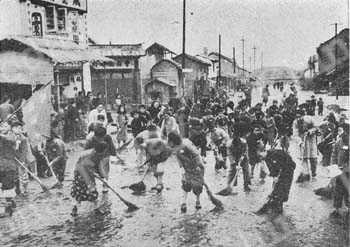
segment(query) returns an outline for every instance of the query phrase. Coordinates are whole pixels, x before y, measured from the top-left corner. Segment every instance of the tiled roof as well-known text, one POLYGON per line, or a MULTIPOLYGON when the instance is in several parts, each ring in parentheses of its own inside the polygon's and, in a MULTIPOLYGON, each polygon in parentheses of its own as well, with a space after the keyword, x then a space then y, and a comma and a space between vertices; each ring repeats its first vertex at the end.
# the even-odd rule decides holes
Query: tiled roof
MULTIPOLYGON (((209 66, 212 64, 210 63, 209 62, 204 60, 205 59, 198 58, 198 57, 187 54, 185 54, 185 56, 186 58, 196 62, 204 65, 209 66)), ((180 59, 181 58, 183 54, 180 54, 175 57, 174 58, 175 61, 180 59)))
POLYGON ((142 44, 97 44, 93 45, 89 45, 89 49, 91 49, 99 53, 100 55, 110 57, 117 57, 128 56, 137 57, 144 56, 145 52, 142 46, 142 44))
POLYGON ((38 38, 26 36, 10 36, 0 40, 0 50, 16 50, 22 51, 29 48, 42 54, 52 60, 52 62, 62 63, 81 62, 113 62, 113 60, 99 54, 92 50, 83 48, 74 42, 73 41, 69 41, 54 39, 38 38))

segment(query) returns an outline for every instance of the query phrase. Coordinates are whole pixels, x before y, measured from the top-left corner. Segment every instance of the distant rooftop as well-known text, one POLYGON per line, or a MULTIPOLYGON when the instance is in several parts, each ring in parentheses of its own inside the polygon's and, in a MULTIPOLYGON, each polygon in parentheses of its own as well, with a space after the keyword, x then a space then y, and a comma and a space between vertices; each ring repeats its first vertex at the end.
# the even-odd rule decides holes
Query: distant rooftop
POLYGON ((108 44, 91 44, 90 43, 89 48, 98 52, 102 55, 108 57, 120 57, 124 56, 133 57, 137 57, 144 56, 145 52, 143 48, 141 43, 135 44, 116 44, 110 43, 108 44))

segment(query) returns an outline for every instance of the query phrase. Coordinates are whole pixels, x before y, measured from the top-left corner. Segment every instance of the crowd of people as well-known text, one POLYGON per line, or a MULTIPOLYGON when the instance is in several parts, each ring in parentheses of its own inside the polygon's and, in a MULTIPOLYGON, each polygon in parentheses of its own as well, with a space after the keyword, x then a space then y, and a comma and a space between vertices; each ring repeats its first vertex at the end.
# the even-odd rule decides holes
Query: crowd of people
MULTIPOLYGON (((288 199, 298 158, 290 156, 290 148, 293 143, 298 147, 301 172, 296 179, 296 183, 304 183, 317 176, 317 162, 318 152, 322 153, 322 166, 336 165, 342 173, 331 180, 330 184, 318 190, 317 194, 326 194, 334 199, 335 215, 338 215, 343 201, 349 208, 349 192, 346 188, 349 183, 349 125, 346 121, 346 115, 341 115, 337 121, 334 113, 329 113, 320 125, 316 125, 314 117, 317 106, 319 116, 323 116, 323 102, 321 98, 317 103, 314 96, 300 105, 295 86, 290 85, 289 95, 284 95, 282 102, 275 101, 269 102, 269 86, 264 87, 261 97, 261 102, 251 106, 251 96, 241 98, 235 104, 224 90, 217 90, 209 96, 203 96, 195 102, 183 99, 173 99, 167 105, 163 105, 158 101, 154 101, 150 106, 140 105, 134 111, 128 112, 119 97, 115 100, 118 104, 116 115, 112 116, 105 108, 102 101, 95 100, 86 112, 86 123, 82 129, 86 134, 85 150, 75 165, 74 178, 71 193, 76 202, 71 215, 76 215, 81 201, 89 201, 97 204, 98 194, 96 187, 96 178, 102 179, 108 185, 110 156, 115 156, 123 163, 118 153, 130 143, 129 129, 132 135, 133 144, 140 167, 147 166, 146 173, 151 171, 156 179, 156 185, 152 188, 161 194, 163 187, 164 164, 170 156, 175 156, 184 175, 181 179, 182 183, 183 197, 180 211, 187 212, 187 194, 192 191, 196 196, 196 210, 201 208, 200 196, 204 187, 210 191, 204 179, 205 170, 209 169, 207 156, 208 152, 213 152, 215 163, 213 167, 216 172, 227 171, 226 187, 217 193, 221 196, 225 196, 237 193, 238 178, 241 170, 243 174, 243 190, 250 193, 253 178, 258 178, 263 184, 267 175, 273 177, 273 188, 266 202, 256 213, 260 214, 271 213, 279 216, 283 211, 283 205, 288 199)), ((4 122, 9 123, 7 129, 1 131, 0 140, 2 145, 11 149, 13 154, 1 148, 1 170, 0 182, 3 190, 16 187, 20 195, 22 183, 26 194, 26 173, 13 164, 13 156, 17 157, 27 164, 33 162, 33 158, 28 155, 32 152, 37 162, 39 176, 56 176, 58 188, 63 182, 67 157, 63 141, 71 141, 62 135, 62 128, 56 115, 53 119, 52 132, 42 147, 30 150, 24 133, 17 127, 23 124, 12 118, 11 122, 7 117, 15 112, 6 102, 0 106, 0 116, 4 122), (39 165, 45 162, 46 166, 41 169, 39 165)), ((66 115, 70 122, 64 123, 72 129, 63 135, 69 137, 75 134, 73 125, 80 121, 76 109, 77 101, 72 101, 66 110, 66 115)), ((107 193, 108 189, 105 185, 102 192, 107 193)))

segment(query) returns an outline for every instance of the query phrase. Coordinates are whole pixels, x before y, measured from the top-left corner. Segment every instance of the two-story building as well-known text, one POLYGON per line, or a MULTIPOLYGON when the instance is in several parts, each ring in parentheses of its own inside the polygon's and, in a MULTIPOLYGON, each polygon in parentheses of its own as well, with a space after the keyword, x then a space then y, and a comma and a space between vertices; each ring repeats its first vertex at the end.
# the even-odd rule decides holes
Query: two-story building
POLYGON ((199 56, 194 56, 187 54, 181 54, 173 58, 177 63, 181 64, 183 55, 185 58, 185 71, 181 74, 185 77, 182 80, 181 91, 183 95, 188 98, 196 100, 200 95, 205 94, 209 94, 208 78, 209 68, 211 65, 208 60, 204 59, 199 56))
POLYGON ((140 67, 141 73, 141 82, 140 80, 141 85, 142 93, 141 91, 142 98, 142 102, 149 103, 150 99, 150 95, 145 91, 146 89, 146 85, 151 86, 149 85, 148 85, 152 78, 151 77, 151 70, 154 66, 156 64, 162 60, 165 59, 171 60, 176 54, 172 51, 166 47, 156 42, 146 48, 145 51, 145 56, 141 57, 139 60, 140 67))
POLYGON ((145 55, 145 51, 143 49, 142 44, 90 44, 88 48, 96 52, 101 56, 110 58, 114 60, 114 64, 95 65, 91 67, 92 91, 95 94, 100 93, 105 96, 107 96, 108 103, 113 103, 115 98, 118 94, 123 96, 124 102, 129 103, 141 103, 141 86, 139 58, 145 55))
POLYGON ((53 82, 53 91, 59 101, 65 98, 73 98, 76 91, 90 91, 90 81, 83 75, 89 73, 89 64, 93 62, 107 62, 111 60, 87 49, 87 0, 1 0, 0 5, 0 79, 1 95, 6 94, 16 93, 15 97, 27 97, 31 95, 31 89, 38 84, 53 82), (23 90, 13 90, 20 86, 23 90))
POLYGON ((317 57, 319 74, 316 80, 322 86, 327 86, 337 87, 343 90, 339 91, 348 91, 349 87, 349 29, 347 28, 339 32, 337 36, 335 36, 321 44, 317 49, 318 59, 317 57))
POLYGON ((217 80, 223 87, 231 90, 236 89, 240 84, 244 84, 244 78, 246 75, 247 79, 250 75, 250 72, 247 71, 240 67, 237 62, 230 58, 222 54, 220 54, 221 71, 219 72, 219 52, 212 52, 208 54, 208 56, 212 63, 210 75, 211 74, 210 80, 217 80))
POLYGON ((157 100, 164 104, 167 104, 171 98, 177 98, 181 93, 180 81, 181 75, 181 65, 173 60, 167 59, 162 59, 155 64, 150 70, 151 78, 146 82, 144 86, 145 98, 145 103, 148 104, 155 100, 157 100))

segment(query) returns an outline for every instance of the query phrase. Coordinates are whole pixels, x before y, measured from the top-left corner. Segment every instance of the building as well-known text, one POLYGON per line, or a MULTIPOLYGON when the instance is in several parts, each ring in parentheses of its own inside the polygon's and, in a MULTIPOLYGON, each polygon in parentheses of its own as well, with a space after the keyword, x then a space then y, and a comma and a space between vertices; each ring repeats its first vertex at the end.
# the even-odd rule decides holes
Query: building
POLYGON ((147 85, 151 80, 151 71, 152 67, 160 61, 164 59, 172 59, 174 55, 176 55, 174 52, 162 45, 156 42, 146 48, 145 52, 145 56, 141 57, 139 60, 141 75, 142 102, 149 102, 149 95, 145 94, 145 85, 147 85))
POLYGON ((183 72, 184 78, 181 87, 182 93, 185 97, 196 100, 199 96, 207 91, 207 94, 209 94, 209 89, 208 85, 209 85, 208 79, 209 67, 212 65, 208 61, 198 56, 192 56, 188 54, 181 54, 173 58, 177 63, 181 64, 183 55, 185 58, 185 69, 183 72))
POLYGON ((89 76, 83 76, 89 74, 90 63, 107 62, 111 60, 87 49, 87 0, 2 0, 0 4, 0 78, 1 94, 16 92, 18 95, 21 90, 13 90, 19 87, 25 89, 21 95, 15 97, 27 97, 31 95, 31 89, 38 85, 53 82, 53 92, 56 97, 56 102, 63 103, 65 98, 73 98, 78 91, 89 91, 90 84, 89 76))
POLYGON ((122 95, 124 103, 141 103, 141 79, 140 81, 141 74, 139 62, 140 57, 144 56, 145 52, 143 49, 142 44, 111 44, 90 44, 89 49, 97 53, 101 56, 107 57, 114 60, 114 64, 96 65, 92 66, 91 71, 91 81, 92 91, 94 94, 101 93, 107 100, 109 104, 113 103, 116 96, 118 94, 122 95))
POLYGON ((210 77, 211 80, 220 81, 223 87, 227 88, 228 89, 236 89, 240 84, 244 84, 244 80, 245 80, 244 76, 249 77, 251 73, 245 70, 238 66, 238 63, 232 59, 226 56, 221 54, 220 56, 221 64, 221 72, 220 74, 219 72, 219 53, 217 52, 212 52, 208 54, 208 58, 211 60, 212 64, 211 68, 210 77), (220 77, 219 79, 219 73, 220 77))
POLYGON ((144 86, 145 90, 145 103, 148 104, 155 100, 157 100, 162 103, 167 104, 171 98, 176 98, 181 92, 180 84, 181 74, 181 65, 173 60, 167 59, 162 59, 154 65, 151 69, 151 78, 146 82, 144 86))
POLYGON ((320 45, 317 49, 319 75, 315 79, 319 85, 326 87, 332 86, 342 89, 346 89, 341 91, 348 91, 349 87, 349 30, 350 29, 346 28, 330 39, 320 44, 320 45))

